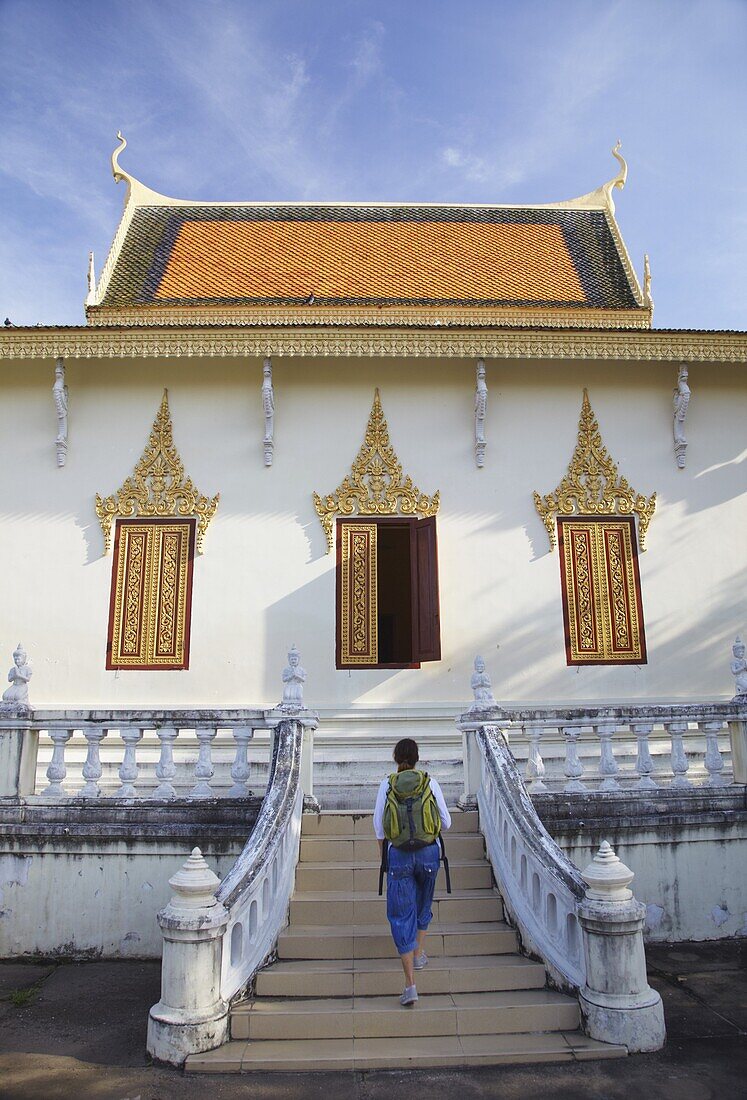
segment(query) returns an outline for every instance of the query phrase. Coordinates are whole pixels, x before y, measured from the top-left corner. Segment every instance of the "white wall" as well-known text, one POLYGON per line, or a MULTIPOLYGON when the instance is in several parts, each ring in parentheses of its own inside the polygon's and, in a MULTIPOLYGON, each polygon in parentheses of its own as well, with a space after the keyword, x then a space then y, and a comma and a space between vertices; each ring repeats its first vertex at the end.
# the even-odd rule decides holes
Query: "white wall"
MULTIPOLYGON (((168 881, 188 856, 192 844, 184 838, 110 840, 104 837, 66 839, 60 836, 37 841, 32 838, 5 839, 0 857, 0 958, 39 954, 120 957, 160 957, 162 942, 155 915, 171 897, 168 881)), ((653 941, 707 940, 747 934, 747 885, 744 874, 746 834, 743 820, 721 825, 681 825, 667 837, 663 829, 629 828, 618 837, 608 829, 604 833, 622 860, 635 872, 634 895, 647 905, 646 939, 653 941)), ((231 867, 243 845, 224 841, 218 855, 206 835, 202 848, 210 867, 222 878, 231 867)), ((590 835, 577 840, 558 836, 560 846, 580 869, 587 865, 602 836, 590 835)))
POLYGON ((617 700, 683 700, 731 696, 730 646, 737 631, 747 629, 747 587, 744 582, 747 391, 741 366, 692 366, 686 470, 677 470, 673 456, 671 397, 676 371, 674 364, 488 362, 489 410, 485 469, 476 470, 473 453, 473 361, 276 359, 276 448, 273 468, 262 467, 261 362, 231 360, 67 361, 70 398, 68 462, 62 470, 54 462, 53 362, 5 366, 0 404, 0 451, 5 487, 0 502, 1 670, 21 638, 33 659, 32 701, 40 705, 230 705, 275 703, 287 645, 296 642, 308 672, 308 703, 327 709, 403 707, 460 709, 467 696, 472 658, 480 651, 488 663, 497 697, 509 703, 617 700), (401 463, 424 492, 442 491, 438 523, 443 660, 416 670, 334 670, 334 555, 329 555, 310 494, 334 491, 360 447, 376 384, 401 463), (191 665, 189 671, 107 672, 104 667, 111 569, 93 507, 95 492, 113 493, 130 473, 148 437, 164 385, 169 387, 175 439, 188 472, 203 493, 222 497, 194 571, 191 665), (658 491, 658 507, 640 563, 649 659, 648 666, 569 668, 565 664, 558 560, 532 502, 532 490, 551 491, 563 475, 573 451, 584 384, 611 454, 638 492, 658 491))
POLYGON ((559 845, 580 870, 587 866, 602 839, 608 839, 619 858, 636 874, 631 886, 636 898, 646 905, 645 939, 650 942, 673 942, 717 939, 747 934, 747 882, 744 871, 747 860, 747 829, 743 820, 733 820, 724 824, 680 824, 667 829, 637 827, 616 832, 614 826, 580 839, 554 835, 559 845))
MULTIPOLYGON (((172 893, 167 882, 188 858, 192 846, 186 838, 108 840, 104 837, 78 838, 72 843, 62 838, 4 840, 0 861, 0 959, 25 955, 151 958, 161 957, 162 937, 156 919, 157 912, 167 904, 172 893)), ((243 846, 242 842, 224 842, 218 855, 207 837, 201 848, 210 866, 222 878, 230 870, 243 846)))

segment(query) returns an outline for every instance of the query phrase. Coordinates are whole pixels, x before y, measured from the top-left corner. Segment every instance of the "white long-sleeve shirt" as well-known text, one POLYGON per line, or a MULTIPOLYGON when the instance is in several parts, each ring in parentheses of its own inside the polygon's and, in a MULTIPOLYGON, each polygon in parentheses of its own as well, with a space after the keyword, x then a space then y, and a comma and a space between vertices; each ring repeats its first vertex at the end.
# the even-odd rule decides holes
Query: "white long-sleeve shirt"
MULTIPOLYGON (((376 837, 380 840, 385 839, 383 824, 383 817, 389 783, 388 776, 382 782, 379 788, 376 800, 373 819, 373 826, 376 837)), ((448 809, 439 783, 431 776, 430 786, 436 802, 441 821, 442 830, 448 830, 451 825, 451 816, 448 809)))

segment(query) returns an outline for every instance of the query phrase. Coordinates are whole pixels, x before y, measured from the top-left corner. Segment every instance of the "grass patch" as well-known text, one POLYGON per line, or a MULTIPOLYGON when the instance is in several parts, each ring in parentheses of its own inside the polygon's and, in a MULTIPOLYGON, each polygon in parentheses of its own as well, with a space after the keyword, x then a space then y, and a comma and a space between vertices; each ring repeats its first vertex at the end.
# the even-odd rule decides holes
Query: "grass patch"
POLYGON ((15 1007, 20 1008, 25 1007, 32 1002, 38 991, 36 985, 25 989, 17 989, 9 991, 8 999, 15 1007))

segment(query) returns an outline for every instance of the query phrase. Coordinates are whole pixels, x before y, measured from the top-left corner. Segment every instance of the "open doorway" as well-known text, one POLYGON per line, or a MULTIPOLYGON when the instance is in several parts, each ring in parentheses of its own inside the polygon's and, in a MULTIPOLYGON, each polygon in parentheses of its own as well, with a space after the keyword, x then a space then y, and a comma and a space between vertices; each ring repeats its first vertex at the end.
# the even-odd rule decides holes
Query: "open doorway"
POLYGON ((422 520, 406 517, 338 521, 337 646, 337 667, 418 667, 422 661, 440 660, 440 627, 435 517, 422 520))

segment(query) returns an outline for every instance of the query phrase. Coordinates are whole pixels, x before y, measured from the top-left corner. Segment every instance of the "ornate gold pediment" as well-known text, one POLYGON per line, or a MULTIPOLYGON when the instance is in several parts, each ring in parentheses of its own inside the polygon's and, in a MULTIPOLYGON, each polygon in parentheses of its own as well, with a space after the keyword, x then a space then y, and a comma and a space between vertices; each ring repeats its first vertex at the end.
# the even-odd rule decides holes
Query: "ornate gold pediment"
POLYGON ((332 550, 334 542, 334 520, 336 516, 367 515, 399 515, 428 517, 436 515, 440 502, 440 495, 438 491, 431 497, 420 491, 409 476, 403 477, 402 467, 390 442, 388 428, 383 412, 377 387, 367 426, 364 442, 352 466, 351 470, 334 493, 324 496, 313 493, 314 503, 327 538, 328 552, 332 550))
POLYGON ((105 553, 109 552, 111 545, 111 526, 114 518, 149 517, 194 516, 198 518, 196 544, 197 552, 202 553, 202 544, 206 530, 217 509, 220 494, 210 499, 200 493, 189 477, 185 477, 184 467, 173 441, 172 425, 168 401, 168 391, 164 390, 162 401, 154 422, 148 443, 133 472, 116 493, 105 498, 96 494, 95 509, 101 524, 105 542, 105 553))
POLYGON ((555 517, 574 514, 589 515, 637 515, 638 521, 640 549, 644 550, 647 529, 656 507, 656 492, 648 498, 636 492, 618 470, 602 441, 597 421, 590 404, 587 391, 584 387, 577 444, 566 474, 554 492, 543 497, 535 491, 533 495, 536 508, 547 530, 552 550, 556 544, 555 517))

